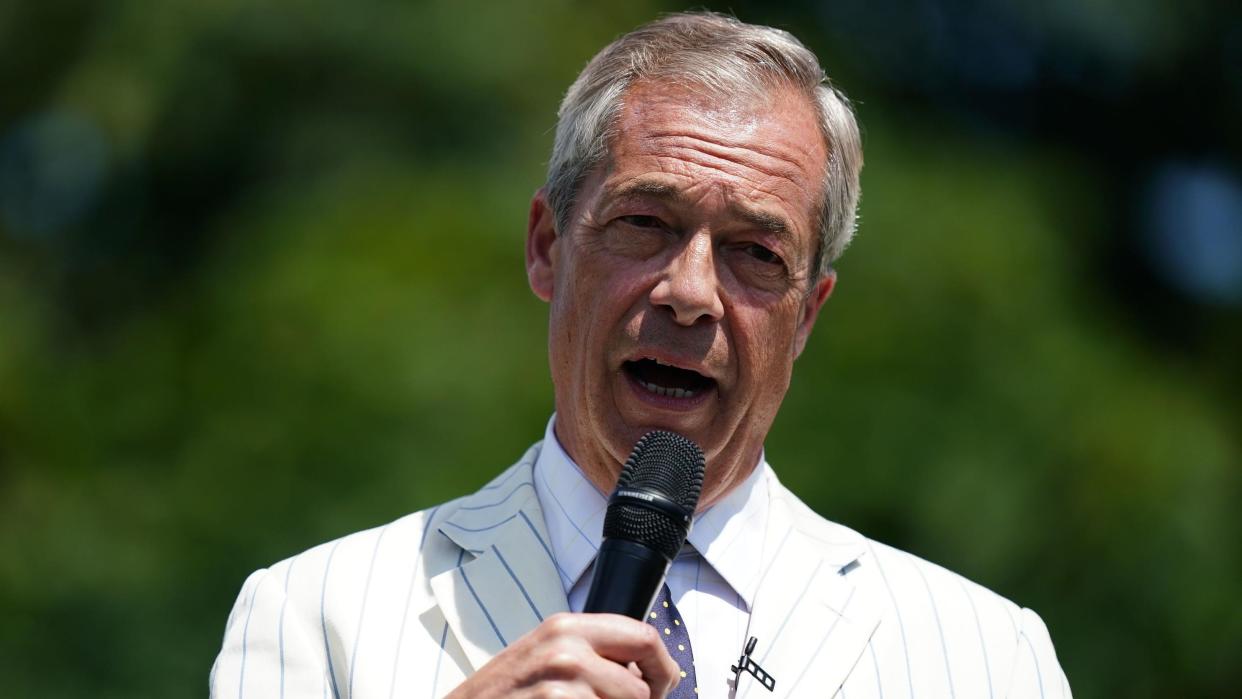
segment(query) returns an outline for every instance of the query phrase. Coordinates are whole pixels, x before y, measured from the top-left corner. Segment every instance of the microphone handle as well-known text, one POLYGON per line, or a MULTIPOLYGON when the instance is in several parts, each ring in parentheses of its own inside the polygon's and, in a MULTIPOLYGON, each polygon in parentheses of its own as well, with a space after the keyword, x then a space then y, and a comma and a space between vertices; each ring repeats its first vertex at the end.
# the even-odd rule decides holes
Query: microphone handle
POLYGON ((621 539, 605 539, 601 544, 597 557, 592 582, 583 611, 589 613, 617 613, 639 620, 645 619, 664 581, 671 562, 658 552, 641 544, 621 539))

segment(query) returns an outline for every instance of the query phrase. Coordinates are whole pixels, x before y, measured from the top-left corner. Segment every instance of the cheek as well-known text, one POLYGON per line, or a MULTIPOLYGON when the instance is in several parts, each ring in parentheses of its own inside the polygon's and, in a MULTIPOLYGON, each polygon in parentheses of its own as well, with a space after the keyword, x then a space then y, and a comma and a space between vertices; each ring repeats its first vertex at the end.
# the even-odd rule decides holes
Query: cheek
POLYGON ((737 330, 744 337, 739 337, 738 350, 742 361, 750 370, 750 374, 765 385, 778 386, 787 383, 792 364, 796 340, 796 306, 782 304, 778 309, 748 308, 735 314, 737 330))
POLYGON ((567 274, 557 281, 549 309, 549 348, 553 362, 563 368, 567 367, 573 363, 575 357, 583 354, 577 344, 581 342, 583 329, 582 321, 585 300, 573 274, 567 274))
POLYGON ((556 339, 557 361, 563 364, 589 365, 595 360, 607 357, 609 343, 613 341, 618 332, 624 332, 636 300, 642 296, 642 276, 634 273, 635 264, 593 255, 583 255, 577 259, 574 268, 565 270, 564 278, 558 283, 551 305, 550 336, 556 339))
POLYGON ((598 324, 619 322, 622 316, 633 309, 653 288, 659 276, 660 265, 651 259, 637 259, 616 255, 596 255, 580 269, 581 283, 577 286, 575 302, 581 306, 578 312, 584 323, 598 324))

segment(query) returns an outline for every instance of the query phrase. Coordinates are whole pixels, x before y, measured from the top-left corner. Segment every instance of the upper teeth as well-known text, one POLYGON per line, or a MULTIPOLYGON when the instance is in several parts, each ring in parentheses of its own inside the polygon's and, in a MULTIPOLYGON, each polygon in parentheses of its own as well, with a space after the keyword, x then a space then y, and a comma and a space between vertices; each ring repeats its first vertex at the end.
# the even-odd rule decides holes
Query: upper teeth
POLYGON ((695 392, 679 388, 667 388, 649 382, 639 381, 640 384, 647 390, 662 396, 669 396, 677 398, 687 398, 695 396, 695 392))

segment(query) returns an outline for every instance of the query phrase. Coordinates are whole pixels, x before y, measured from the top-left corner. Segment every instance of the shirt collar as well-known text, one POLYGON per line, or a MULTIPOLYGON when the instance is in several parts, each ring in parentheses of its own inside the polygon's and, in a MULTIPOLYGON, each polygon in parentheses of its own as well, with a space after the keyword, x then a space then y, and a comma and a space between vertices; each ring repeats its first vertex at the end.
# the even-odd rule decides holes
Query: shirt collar
MULTIPOLYGON (((601 540, 607 497, 595 487, 566 453, 555 436, 553 415, 546 427, 542 448, 534 466, 534 488, 543 512, 551 549, 567 596, 594 560, 601 540)), ((696 516, 688 542, 721 576, 750 607, 760 568, 756 564, 761 552, 769 506, 769 466, 761 453, 759 463, 745 481, 708 509, 696 516)))
POLYGON ((758 463, 749 476, 722 499, 697 516, 687 540, 750 607, 760 575, 762 550, 769 511, 769 466, 761 451, 758 463))

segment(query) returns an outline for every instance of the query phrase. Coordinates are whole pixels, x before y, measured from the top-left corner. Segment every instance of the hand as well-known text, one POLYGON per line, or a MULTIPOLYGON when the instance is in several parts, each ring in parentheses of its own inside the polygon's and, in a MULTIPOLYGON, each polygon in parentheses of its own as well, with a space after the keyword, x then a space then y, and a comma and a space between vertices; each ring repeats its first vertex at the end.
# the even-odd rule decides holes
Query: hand
POLYGON ((663 699, 680 679, 677 665, 668 653, 656 629, 645 623, 615 614, 562 614, 552 616, 497 655, 449 695, 449 699, 504 697, 602 697, 606 699, 663 699))

